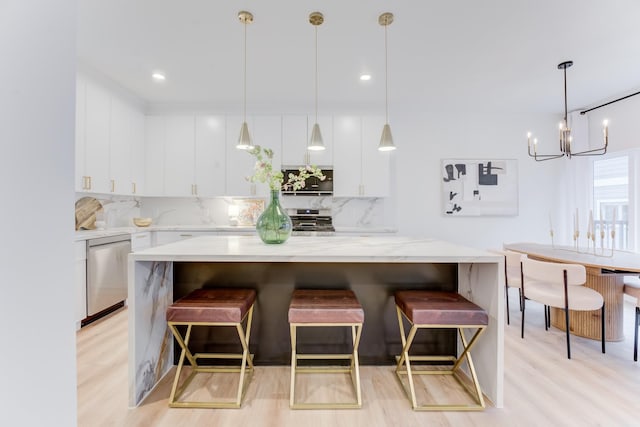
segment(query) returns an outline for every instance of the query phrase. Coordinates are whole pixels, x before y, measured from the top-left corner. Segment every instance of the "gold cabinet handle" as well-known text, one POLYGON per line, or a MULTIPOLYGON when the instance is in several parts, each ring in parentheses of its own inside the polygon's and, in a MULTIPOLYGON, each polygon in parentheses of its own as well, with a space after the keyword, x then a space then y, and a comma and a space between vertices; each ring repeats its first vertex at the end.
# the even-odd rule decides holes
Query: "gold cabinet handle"
POLYGON ((87 176, 88 182, 87 190, 91 190, 92 186, 92 180, 91 176, 87 176))
POLYGON ((111 182, 111 192, 115 192, 115 180, 112 179, 110 182, 111 182))
POLYGON ((136 194, 136 184, 134 181, 132 184, 132 194, 136 194))

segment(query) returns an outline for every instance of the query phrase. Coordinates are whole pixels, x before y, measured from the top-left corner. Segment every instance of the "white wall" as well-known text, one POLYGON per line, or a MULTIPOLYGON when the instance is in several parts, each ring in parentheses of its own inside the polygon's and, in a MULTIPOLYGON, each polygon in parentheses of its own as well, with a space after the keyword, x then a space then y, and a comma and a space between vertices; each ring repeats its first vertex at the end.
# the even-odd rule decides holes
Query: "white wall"
POLYGON ((558 148, 549 141, 555 141, 558 117, 554 115, 542 115, 463 113, 406 113, 391 120, 395 143, 398 148, 396 153, 397 189, 397 223, 400 233, 433 237, 480 248, 499 247, 505 242, 523 241, 549 243, 549 213, 556 222, 557 176, 561 170, 564 160, 537 162, 527 156, 526 131, 534 131, 540 140, 540 150, 554 152, 558 148), (515 216, 475 217, 449 217, 442 213, 440 163, 442 158, 517 159, 519 174, 519 214, 515 216))
POLYGON ((70 0, 7 0, 0 4, 0 54, 3 64, 0 68, 0 140, 2 151, 0 158, 0 194, 3 200, 0 212, 0 226, 2 241, 0 246, 1 296, 0 322, 3 326, 0 383, 0 426, 76 425, 77 419, 75 347, 73 249, 74 227, 74 201, 73 182, 76 1, 70 0))
POLYGON ((609 119, 609 143, 608 152, 613 152, 631 149, 636 149, 640 148, 640 122, 639 118, 640 108, 640 94, 622 101, 617 102, 608 106, 597 109, 586 114, 589 122, 589 140, 592 148, 598 147, 602 145, 602 123, 604 119, 609 119))

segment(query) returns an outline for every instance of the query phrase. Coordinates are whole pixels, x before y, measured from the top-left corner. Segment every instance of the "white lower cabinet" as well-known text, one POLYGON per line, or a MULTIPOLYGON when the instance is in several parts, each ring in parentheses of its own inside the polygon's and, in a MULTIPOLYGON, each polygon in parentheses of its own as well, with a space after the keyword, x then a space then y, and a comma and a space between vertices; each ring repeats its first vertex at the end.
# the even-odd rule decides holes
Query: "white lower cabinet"
POLYGON ((136 252, 151 247, 151 232, 148 231, 144 232, 131 233, 131 248, 132 252, 136 252))
POLYGON ((75 293, 76 297, 75 302, 75 314, 74 318, 76 323, 76 329, 79 330, 81 326, 81 321, 86 318, 87 313, 86 300, 86 242, 84 241, 75 242, 74 248, 75 250, 75 293))
POLYGON ((157 246, 191 238, 198 236, 207 235, 212 235, 216 232, 200 231, 155 231, 154 233, 153 246, 157 246))
POLYGON ((152 246, 156 246, 175 242, 200 236, 218 236, 241 235, 252 235, 256 233, 254 228, 244 228, 238 230, 228 229, 224 230, 198 231, 154 231, 151 240, 152 246))

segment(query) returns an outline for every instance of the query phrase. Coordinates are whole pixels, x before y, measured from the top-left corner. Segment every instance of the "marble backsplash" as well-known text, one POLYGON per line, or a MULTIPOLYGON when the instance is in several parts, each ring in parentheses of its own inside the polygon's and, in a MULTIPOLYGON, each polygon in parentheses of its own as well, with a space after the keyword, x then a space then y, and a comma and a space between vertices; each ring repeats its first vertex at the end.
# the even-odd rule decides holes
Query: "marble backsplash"
MULTIPOLYGON (((104 207, 104 219, 107 228, 131 226, 133 217, 152 217, 154 225, 164 225, 168 226, 183 225, 223 226, 238 225, 238 212, 250 212, 257 202, 263 200, 268 203, 266 198, 214 198, 208 199, 198 198, 133 197, 105 195, 93 195, 104 207)), ((391 227, 395 226, 387 198, 358 198, 317 196, 281 196, 281 204, 286 208, 331 209, 334 226, 366 228, 391 227)), ((78 193, 76 199, 85 195, 78 193)), ((246 220, 245 214, 240 220, 246 220)))

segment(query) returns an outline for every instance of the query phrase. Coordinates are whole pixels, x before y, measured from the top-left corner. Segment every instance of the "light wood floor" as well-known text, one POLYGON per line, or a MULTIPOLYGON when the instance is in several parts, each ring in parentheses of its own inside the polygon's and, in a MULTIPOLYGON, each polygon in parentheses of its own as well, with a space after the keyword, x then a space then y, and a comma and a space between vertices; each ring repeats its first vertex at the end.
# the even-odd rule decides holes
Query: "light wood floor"
MULTIPOLYGON (((554 329, 544 332, 542 309, 534 303, 528 304, 525 340, 520 339, 520 320, 515 292, 511 299, 511 326, 505 326, 505 403, 502 409, 489 407, 483 412, 464 413, 458 412, 420 413, 412 411, 396 379, 392 367, 377 367, 365 366, 361 368, 363 401, 362 410, 290 410, 288 406, 289 390, 289 367, 258 367, 250 383, 242 409, 169 409, 167 403, 172 378, 166 377, 139 408, 127 408, 127 316, 126 308, 106 319, 84 328, 77 333, 78 367, 78 426, 214 426, 219 427, 248 425, 281 427, 350 426, 419 426, 640 426, 640 362, 633 362, 633 304, 625 303, 625 342, 607 343, 607 354, 601 354, 599 342, 572 336, 572 360, 567 360, 564 333, 554 329)), ((315 376, 312 388, 302 378, 299 383, 300 395, 313 399, 318 389, 315 376)), ((231 383, 225 390, 216 390, 216 393, 234 391, 231 383)), ((332 384, 334 391, 340 387, 337 381, 332 384)))

